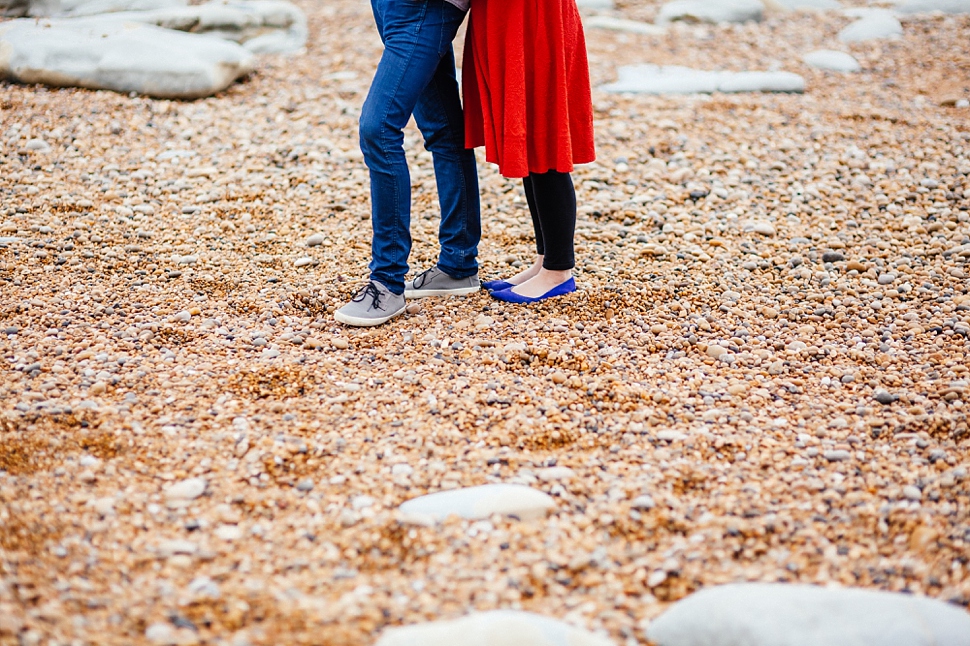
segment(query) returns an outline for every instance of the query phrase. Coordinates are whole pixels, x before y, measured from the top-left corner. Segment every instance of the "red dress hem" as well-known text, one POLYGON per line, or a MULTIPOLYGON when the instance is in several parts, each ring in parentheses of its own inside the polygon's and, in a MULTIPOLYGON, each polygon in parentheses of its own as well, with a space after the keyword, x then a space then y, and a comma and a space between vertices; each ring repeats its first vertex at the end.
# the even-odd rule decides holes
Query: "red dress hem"
POLYGON ((467 148, 485 147, 486 160, 499 166, 500 173, 508 178, 550 171, 572 172, 576 164, 594 162, 593 114, 588 62, 583 27, 575 0, 472 0, 462 70, 465 118, 465 143, 467 148))

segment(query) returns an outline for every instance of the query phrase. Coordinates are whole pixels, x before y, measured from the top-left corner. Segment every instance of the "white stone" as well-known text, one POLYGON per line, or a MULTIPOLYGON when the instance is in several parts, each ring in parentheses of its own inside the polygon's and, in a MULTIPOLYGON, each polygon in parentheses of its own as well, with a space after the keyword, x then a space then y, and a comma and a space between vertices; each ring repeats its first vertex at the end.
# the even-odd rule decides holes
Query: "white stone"
POLYGON ((656 23, 661 24, 678 21, 713 23, 742 23, 750 21, 759 21, 763 18, 764 4, 761 0, 674 0, 664 4, 660 9, 656 23))
POLYGON ((134 92, 161 98, 195 99, 215 94, 254 69, 254 55, 239 45, 213 38, 145 25, 95 17, 59 20, 14 20, 0 24, 0 77, 19 82, 113 90, 125 93, 134 92))
POLYGON ((970 13, 970 0, 896 0, 896 5, 895 10, 902 14, 926 13, 939 11, 940 12, 950 14, 957 14, 970 13))
POLYGON ((645 494, 634 498, 631 504, 634 509, 641 510, 647 510, 652 509, 657 505, 650 495, 645 494))
POLYGON ((803 57, 803 61, 811 67, 824 70, 843 72, 857 72, 861 70, 859 62, 851 55, 847 53, 834 50, 817 50, 807 54, 803 57))
POLYGON ((355 511, 368 508, 373 506, 376 502, 373 497, 365 495, 359 495, 351 498, 351 505, 355 511))
POLYGON ((387 629, 375 646, 522 646, 613 646, 613 642, 606 638, 554 619, 527 612, 511 610, 494 610, 487 612, 478 612, 456 619, 387 629))
POLYGON ((188 586, 188 591, 194 596, 198 598, 203 598, 218 599, 221 595, 220 587, 211 579, 205 576, 199 576, 192 580, 188 586))
POLYGON ((767 236, 772 236, 776 234, 775 228, 771 222, 763 220, 756 220, 745 224, 743 228, 745 231, 749 231, 761 234, 767 236))
POLYGON ((30 15, 36 17, 60 17, 71 16, 75 17, 88 16, 118 12, 155 10, 186 6, 189 0, 29 0, 30 8, 30 15))
POLYGON ((405 502, 399 507, 403 521, 419 524, 432 524, 453 515, 472 520, 485 519, 494 514, 517 517, 521 520, 531 520, 543 517, 556 506, 553 499, 545 493, 523 485, 505 484, 489 484, 473 487, 439 492, 419 497, 405 502))
POLYGON ((100 16, 104 19, 153 25, 170 29, 215 36, 242 44, 252 53, 287 53, 299 51, 305 46, 308 32, 305 14, 294 4, 281 0, 238 0, 230 2, 218 1, 189 6, 188 0, 32 0, 29 15, 56 18, 100 16))
POLYGON ((230 541, 237 540, 243 536, 243 531, 238 525, 222 525, 215 529, 214 533, 219 540, 230 541))
POLYGON ((650 35, 661 35, 667 31, 664 27, 650 23, 625 19, 602 15, 598 15, 590 17, 586 21, 586 28, 596 28, 650 35))
POLYGON ((803 10, 820 11, 838 9, 842 8, 840 4, 837 0, 766 0, 766 7, 776 10, 794 11, 803 10))
POLYGON ((906 499, 914 501, 918 501, 922 499, 922 494, 921 490, 917 487, 913 485, 908 485, 903 487, 902 491, 903 495, 906 499))
POLYGON ((164 494, 167 499, 172 500, 192 500, 197 498, 203 494, 207 487, 207 482, 204 478, 196 477, 180 481, 165 488, 164 494))
POLYGON ((742 583, 707 588, 675 604, 649 626, 646 637, 659 646, 817 646, 823 644, 851 646, 970 646, 970 614, 961 609, 936 600, 908 595, 861 589, 825 588, 808 585, 742 583))
POLYGON ((839 32, 838 37, 841 42, 862 42, 880 39, 897 39, 901 37, 903 32, 901 23, 891 11, 879 9, 860 9, 844 12, 848 15, 860 18, 855 22, 851 23, 839 32))
POLYGON ((325 240, 325 235, 318 233, 309 236, 305 241, 305 245, 309 247, 322 245, 325 240))
POLYGON ((33 152, 46 153, 50 152, 52 148, 49 143, 42 139, 35 138, 27 141, 24 146, 25 150, 33 152))
POLYGON ((645 64, 643 65, 623 66, 618 69, 618 82, 601 86, 600 89, 609 92, 625 92, 655 94, 687 94, 723 92, 727 93, 748 92, 804 92, 805 82, 801 76, 787 72, 727 72, 696 70, 680 66, 660 66, 645 64))
POLYGON ((725 348, 717 344, 713 344, 708 346, 706 350, 706 354, 710 357, 716 359, 729 351, 725 348))
POLYGON ((568 467, 562 466, 556 466, 539 469, 535 475, 543 482, 552 482, 572 480, 575 476, 574 470, 568 467))
POLYGON ((195 554, 198 550, 198 545, 194 542, 182 539, 173 539, 160 542, 155 550, 160 557, 167 558, 177 554, 181 554, 190 555, 195 554))
POLYGON ((148 626, 145 631, 145 635, 146 639, 154 644, 161 646, 173 646, 178 643, 176 631, 172 625, 166 622, 158 622, 148 626))
POLYGON ((99 498, 93 501, 92 506, 99 515, 104 516, 112 515, 114 512, 115 501, 113 497, 102 497, 104 498, 99 498))
POLYGON ((175 6, 147 11, 127 11, 110 14, 101 18, 126 22, 139 23, 203 35, 209 35, 243 44, 252 53, 284 53, 297 51, 305 46, 308 32, 305 14, 292 3, 281 0, 246 0, 231 2, 213 2, 189 6, 175 6))

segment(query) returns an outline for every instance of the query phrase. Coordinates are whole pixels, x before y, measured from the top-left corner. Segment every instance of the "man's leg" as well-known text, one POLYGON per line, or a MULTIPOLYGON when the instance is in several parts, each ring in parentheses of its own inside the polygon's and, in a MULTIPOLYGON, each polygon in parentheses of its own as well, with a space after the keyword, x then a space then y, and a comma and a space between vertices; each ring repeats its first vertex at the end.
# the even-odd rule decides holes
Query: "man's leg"
MULTIPOLYGON (((441 212, 439 232, 440 254, 437 267, 453 278, 475 277, 478 272, 477 255, 481 232, 478 180, 474 152, 464 147, 464 121, 456 76, 453 48, 449 39, 446 51, 438 66, 432 79, 420 97, 414 112, 415 120, 425 139, 425 146, 432 153, 441 212)), ((442 7, 445 17, 453 26, 452 39, 462 21, 463 13, 446 2, 442 7)))
POLYGON ((373 233, 371 271, 371 280, 379 282, 395 294, 402 294, 410 249, 410 177, 403 147, 403 130, 423 93, 434 78, 443 54, 441 43, 447 41, 449 51, 455 28, 451 15, 442 11, 443 0, 372 0, 376 20, 385 48, 360 116, 360 142, 366 165, 370 171, 373 233))

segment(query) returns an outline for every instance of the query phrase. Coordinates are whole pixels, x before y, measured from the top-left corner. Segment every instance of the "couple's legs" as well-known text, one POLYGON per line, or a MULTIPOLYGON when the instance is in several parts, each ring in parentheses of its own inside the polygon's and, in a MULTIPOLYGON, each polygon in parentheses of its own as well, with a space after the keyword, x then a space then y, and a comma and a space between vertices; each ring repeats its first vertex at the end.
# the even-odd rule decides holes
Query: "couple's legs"
POLYGON ((480 236, 480 218, 477 175, 474 153, 464 148, 464 130, 452 42, 465 14, 444 0, 371 0, 375 18, 385 49, 360 116, 360 145, 370 174, 373 230, 371 279, 381 283, 397 295, 403 293, 411 245, 410 226, 410 176, 403 147, 403 130, 412 114, 425 139, 426 148, 432 152, 442 215, 439 237, 441 248, 438 266, 456 279, 477 274, 477 247, 480 236))
POLYGON ((575 264, 574 251, 574 238, 576 218, 576 200, 574 188, 570 174, 551 171, 541 174, 533 173, 522 180, 535 233, 537 258, 533 265, 508 280, 515 285, 514 292, 524 296, 539 297, 568 279, 575 264))

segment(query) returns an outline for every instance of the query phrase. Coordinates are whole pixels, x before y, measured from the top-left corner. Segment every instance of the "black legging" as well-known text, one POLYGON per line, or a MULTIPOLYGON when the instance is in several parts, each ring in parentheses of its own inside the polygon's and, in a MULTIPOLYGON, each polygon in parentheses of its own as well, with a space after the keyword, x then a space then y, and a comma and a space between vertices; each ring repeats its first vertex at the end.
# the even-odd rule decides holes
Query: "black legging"
POLYGON ((534 172, 522 179, 530 212, 534 226, 537 254, 543 255, 543 267, 548 270, 567 270, 575 267, 574 246, 574 237, 576 221, 576 198, 574 186, 570 174, 553 171, 539 174, 534 172))

